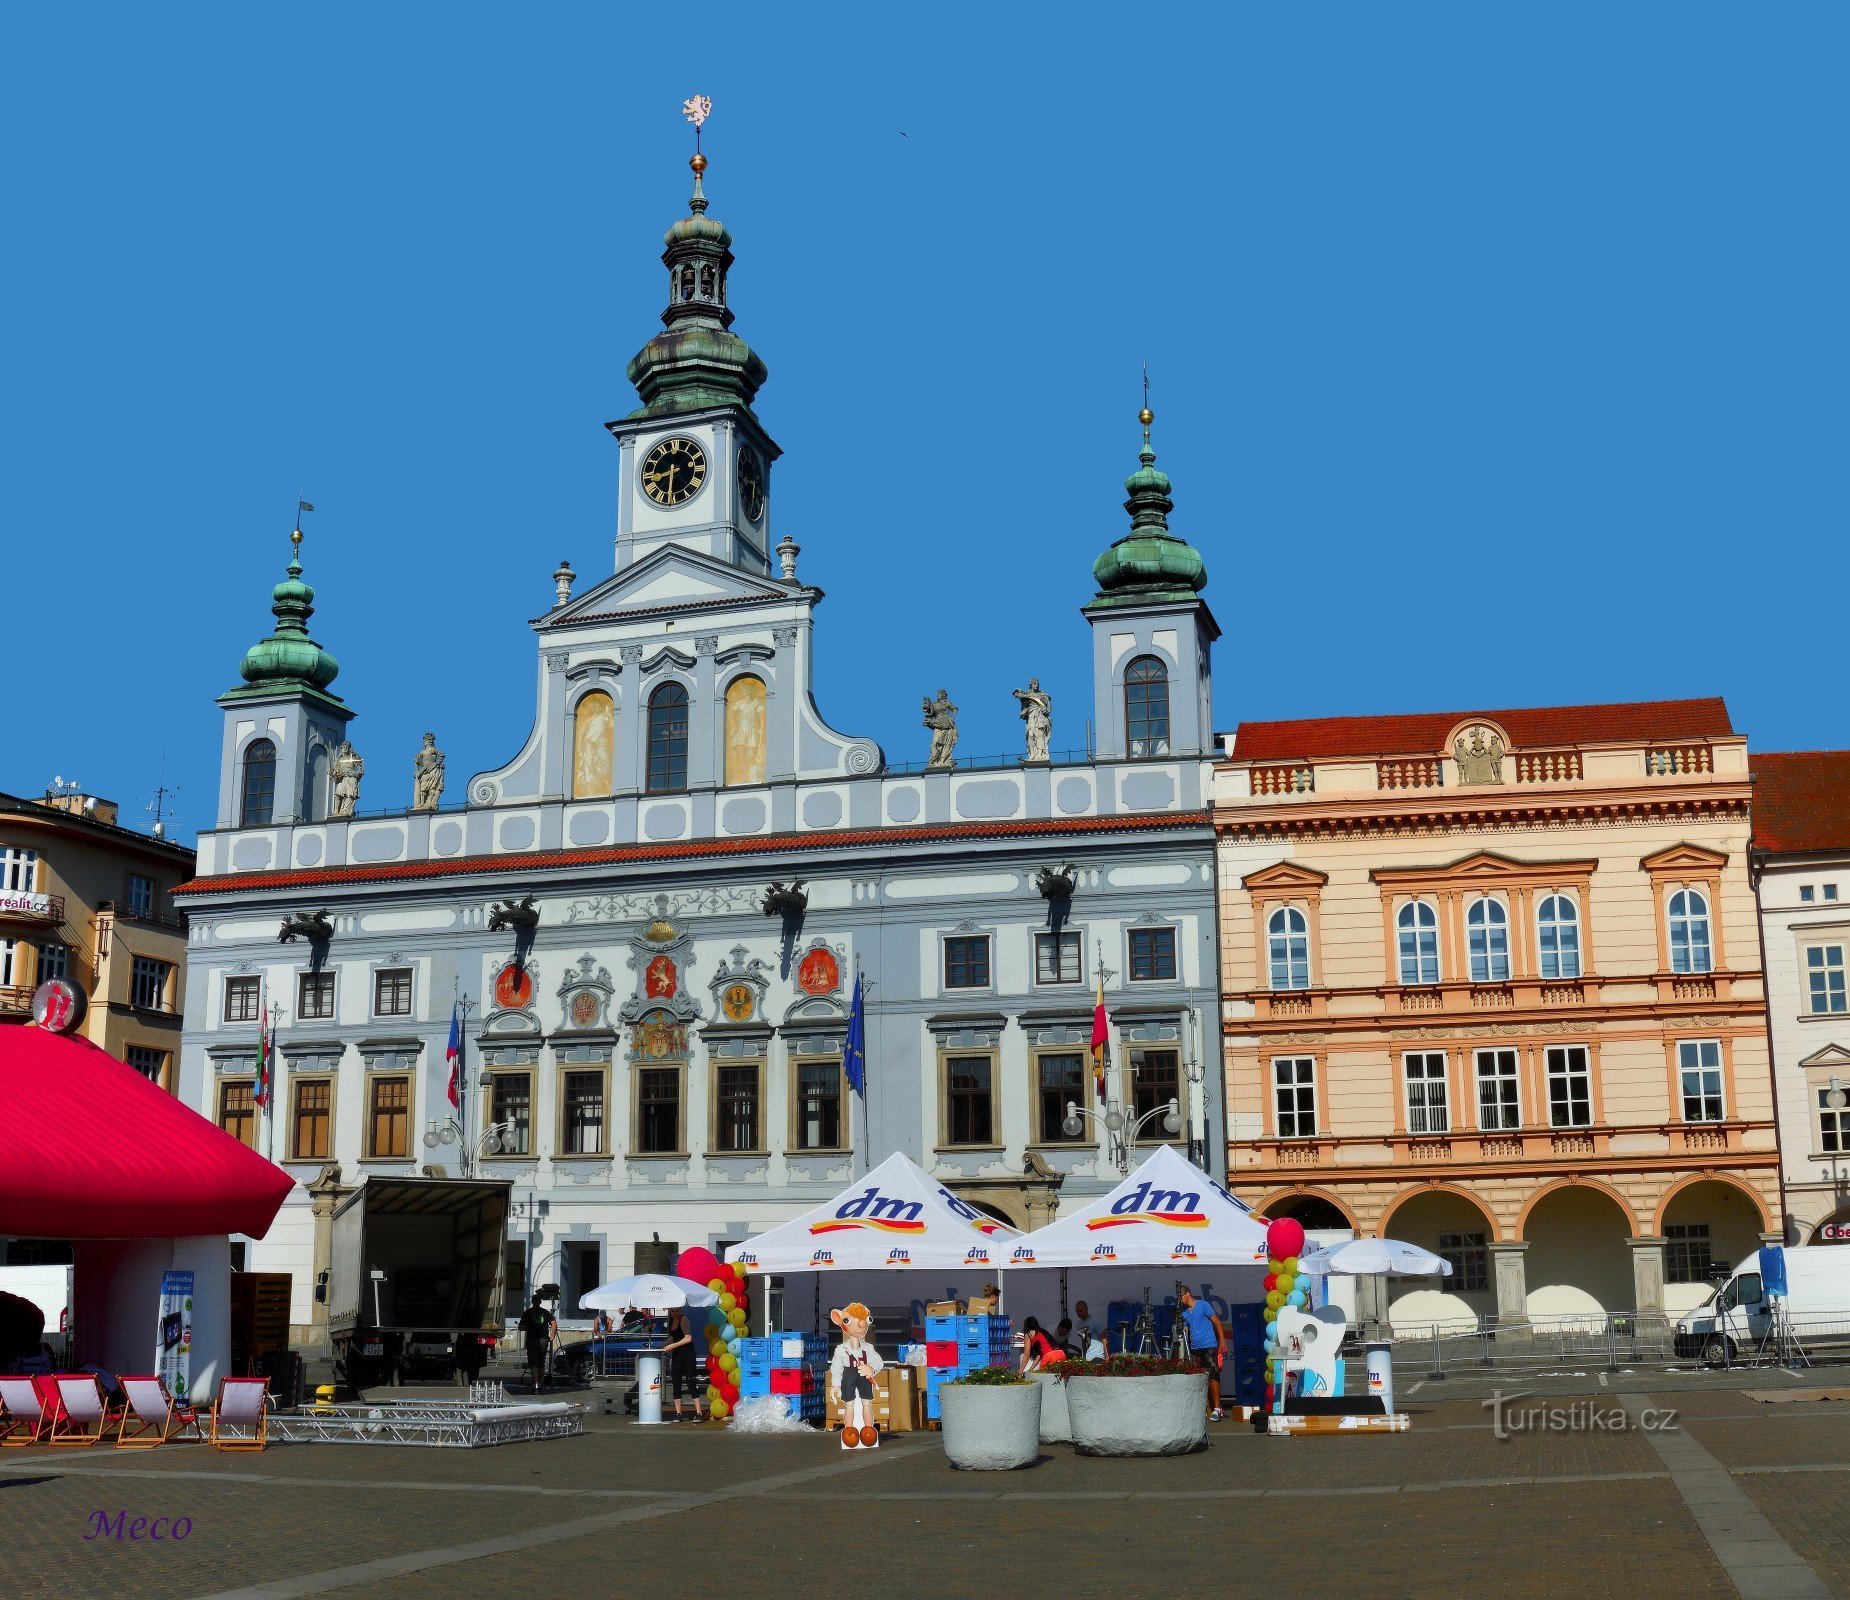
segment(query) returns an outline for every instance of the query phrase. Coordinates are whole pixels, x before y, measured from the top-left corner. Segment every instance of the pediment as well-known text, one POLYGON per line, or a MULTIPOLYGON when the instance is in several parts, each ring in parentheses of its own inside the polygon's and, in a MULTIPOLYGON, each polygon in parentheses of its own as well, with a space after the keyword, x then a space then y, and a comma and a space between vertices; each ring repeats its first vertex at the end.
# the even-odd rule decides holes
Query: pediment
POLYGON ((1838 1044, 1828 1044, 1799 1063, 1801 1068, 1817 1068, 1850 1069, 1850 1050, 1838 1044))
POLYGON ((1646 872, 1712 871, 1724 867, 1728 860, 1727 854, 1683 841, 1642 859, 1639 866, 1646 872))
POLYGON ((1260 890, 1312 891, 1328 883, 1328 875, 1295 862, 1282 861, 1260 869, 1241 878, 1242 886, 1250 891, 1260 890))
POLYGON ((1594 860, 1522 861, 1491 851, 1479 850, 1438 866, 1375 869, 1370 875, 1376 883, 1421 882, 1495 882, 1504 880, 1530 882, 1540 879, 1558 879, 1590 876, 1599 864, 1594 860))
POLYGON ((606 579, 534 623, 541 633, 609 619, 627 612, 671 613, 681 607, 706 613, 731 604, 749 605, 790 599, 805 592, 776 580, 757 576, 700 552, 668 545, 606 579))

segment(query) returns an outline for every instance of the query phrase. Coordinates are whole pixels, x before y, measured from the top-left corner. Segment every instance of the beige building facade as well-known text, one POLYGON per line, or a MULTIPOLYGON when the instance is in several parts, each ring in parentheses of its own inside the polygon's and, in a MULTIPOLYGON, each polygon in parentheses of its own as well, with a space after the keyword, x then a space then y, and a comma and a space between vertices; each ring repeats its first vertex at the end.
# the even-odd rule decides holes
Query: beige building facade
POLYGON ((1748 869, 1750 789, 1746 748, 1719 699, 1645 704, 1242 724, 1217 768, 1214 806, 1220 886, 1229 1185, 1250 1204, 1306 1223, 1417 1242, 1450 1259, 1450 1279, 1391 1281, 1386 1305, 1362 1308, 1405 1326, 1630 1310, 1679 1310, 1706 1298, 1713 1274, 1780 1228, 1778 1164, 1758 932, 1748 869))
POLYGON ((170 1090, 174 1087, 185 977, 186 926, 172 899, 172 889, 193 875, 193 850, 119 825, 115 804, 86 795, 65 792, 36 800, 0 794, 0 1025, 29 1022, 33 989, 49 977, 69 978, 89 999, 81 1034, 170 1090))

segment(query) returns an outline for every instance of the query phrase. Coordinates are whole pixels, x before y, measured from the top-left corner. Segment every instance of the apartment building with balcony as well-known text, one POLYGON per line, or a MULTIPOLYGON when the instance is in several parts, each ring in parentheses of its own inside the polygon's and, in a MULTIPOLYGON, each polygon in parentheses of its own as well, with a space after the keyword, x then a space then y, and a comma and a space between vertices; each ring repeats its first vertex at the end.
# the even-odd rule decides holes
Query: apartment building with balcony
POLYGON ((1363 1309, 1402 1322, 1685 1307, 1704 1297, 1717 1264, 1735 1261, 1780 1228, 1779 1170, 1756 909, 1748 868, 1750 783, 1746 745, 1719 698, 1671 702, 1245 723, 1227 740, 1215 779, 1230 1186, 1267 1213, 1421 1243, 1453 1262, 1451 1278, 1389 1283, 1386 1305, 1363 1309))
POLYGON ((194 873, 194 850, 120 825, 116 805, 93 796, 67 792, 34 799, 0 793, 0 1025, 29 1022, 33 989, 48 978, 67 977, 88 996, 88 1009, 80 1030, 89 1039, 172 1091, 180 1033, 185 976, 186 924, 174 905, 171 891, 194 873))

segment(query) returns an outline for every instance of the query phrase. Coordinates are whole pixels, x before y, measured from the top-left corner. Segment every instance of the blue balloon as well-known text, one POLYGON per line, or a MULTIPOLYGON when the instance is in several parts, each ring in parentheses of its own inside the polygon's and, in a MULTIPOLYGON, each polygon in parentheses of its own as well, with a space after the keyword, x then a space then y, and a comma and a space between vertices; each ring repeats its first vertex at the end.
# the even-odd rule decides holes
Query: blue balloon
POLYGON ((1265 1347, 1270 1348, 1276 1345, 1278 1341, 1278 1334, 1275 1326, 1269 1324, 1265 1327, 1264 1336, 1265 1347))
POLYGON ((1288 1296, 1288 1303, 1295 1307, 1303 1307, 1307 1302, 1307 1292, 1302 1289, 1293 1289, 1288 1296))

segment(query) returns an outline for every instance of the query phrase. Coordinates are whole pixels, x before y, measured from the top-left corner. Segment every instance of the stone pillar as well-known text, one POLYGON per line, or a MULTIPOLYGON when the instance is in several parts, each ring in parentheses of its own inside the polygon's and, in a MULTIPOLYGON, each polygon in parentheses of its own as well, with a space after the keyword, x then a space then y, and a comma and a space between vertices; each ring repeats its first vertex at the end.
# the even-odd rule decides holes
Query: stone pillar
POLYGON ((1634 1309, 1641 1313, 1662 1313, 1664 1309, 1664 1287, 1666 1279, 1666 1241, 1662 1236, 1640 1235, 1630 1239, 1634 1281, 1634 1309))
MULTIPOLYGON (((310 1287, 309 1321, 305 1337, 298 1341, 305 1346, 325 1351, 329 1346, 327 1300, 315 1294, 317 1287, 329 1281, 324 1275, 331 1271, 331 1221, 336 1204, 352 1190, 341 1184, 341 1169, 337 1163, 324 1166, 314 1182, 306 1187, 311 1198, 314 1223, 313 1272, 310 1287)), ((292 1342, 296 1342, 296 1330, 292 1330, 292 1342)))
POLYGON ((1525 1253, 1529 1247, 1528 1241, 1504 1241, 1489 1244, 1488 1249, 1490 1255, 1496 1295, 1496 1315, 1499 1321, 1520 1320, 1527 1317, 1525 1253))

